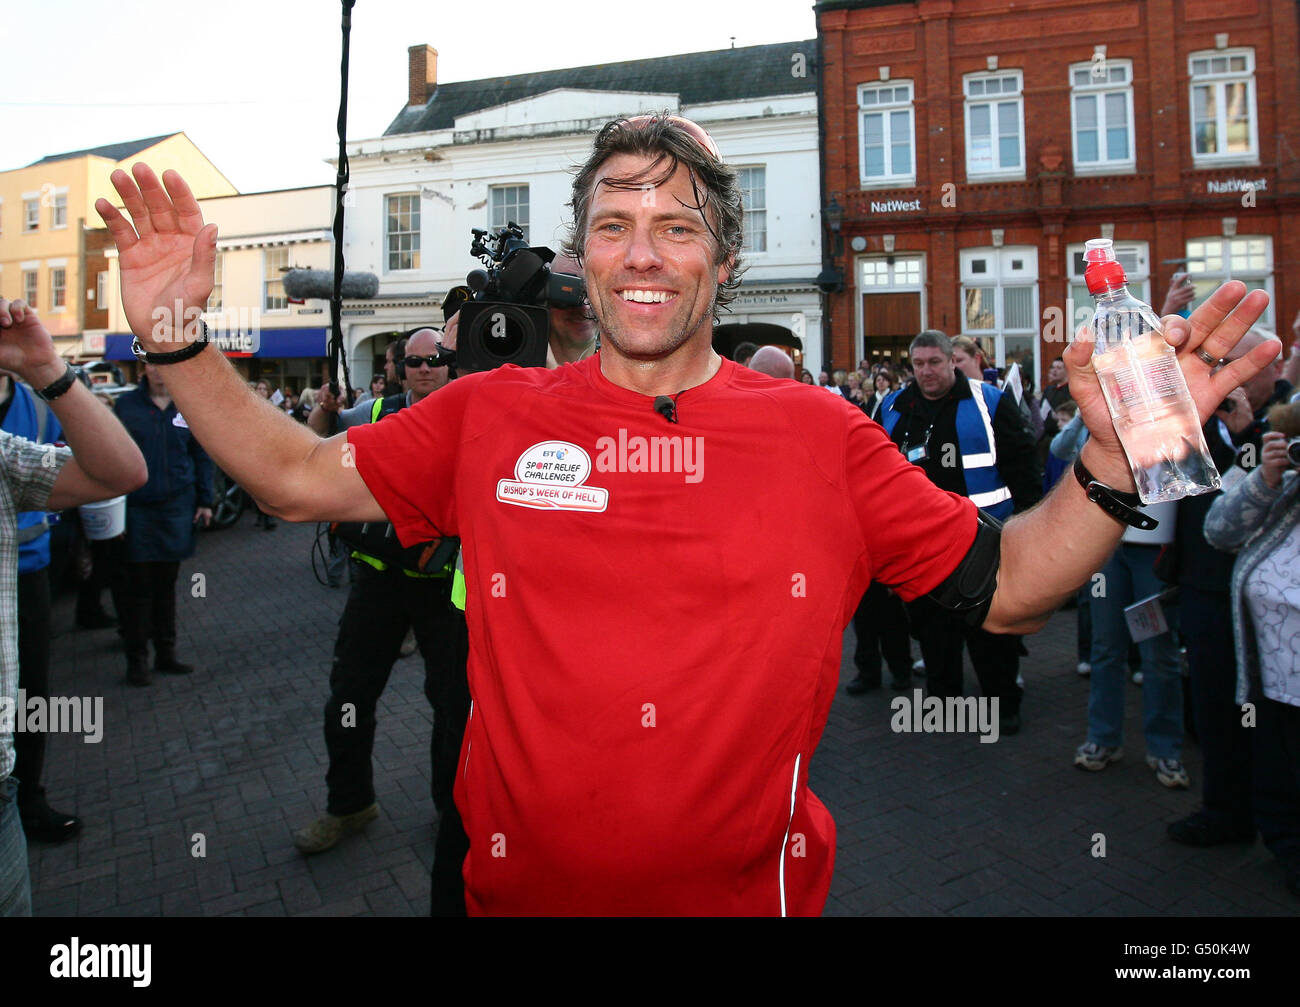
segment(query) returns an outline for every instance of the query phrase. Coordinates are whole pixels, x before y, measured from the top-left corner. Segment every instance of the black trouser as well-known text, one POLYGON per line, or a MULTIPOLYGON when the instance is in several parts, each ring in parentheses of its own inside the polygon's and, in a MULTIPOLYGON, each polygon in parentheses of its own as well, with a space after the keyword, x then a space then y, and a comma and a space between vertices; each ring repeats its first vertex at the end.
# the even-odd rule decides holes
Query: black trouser
POLYGON ((866 590, 852 618, 857 641, 854 658, 860 680, 873 686, 881 684, 882 654, 895 680, 910 680, 912 663, 906 613, 902 601, 882 584, 873 581, 866 590))
POLYGON ((470 696, 467 679, 468 637, 464 613, 454 609, 453 651, 435 715, 435 731, 440 720, 445 726, 441 744, 436 746, 434 754, 434 786, 444 794, 432 869, 431 916, 466 916, 463 875, 463 866, 470 844, 452 794, 470 706, 470 696))
POLYGON ((118 600, 123 634, 128 658, 145 658, 148 641, 153 639, 156 659, 159 655, 173 656, 176 640, 176 584, 180 562, 132 562, 127 565, 126 580, 118 600))
MULTIPOLYGON (((115 607, 118 599, 113 580, 115 573, 120 575, 122 571, 114 569, 120 564, 125 564, 125 538, 121 536, 115 539, 90 541, 89 546, 92 560, 90 576, 79 586, 76 605, 76 621, 84 623, 103 613, 102 595, 104 588, 110 588, 115 607)), ((122 613, 116 613, 120 619, 122 613)))
MULTIPOLYGON (((49 700, 50 617, 50 584, 48 567, 18 575, 18 635, 19 667, 18 686, 29 700, 34 697, 49 700)), ((14 776, 21 778, 22 785, 18 792, 19 809, 35 808, 44 803, 43 766, 45 760, 46 736, 45 731, 23 731, 14 733, 15 761, 14 776)))
POLYGON ((411 578, 399 570, 380 571, 356 560, 356 577, 340 620, 330 680, 331 692, 324 709, 324 733, 330 760, 326 779, 328 790, 327 811, 338 816, 350 815, 375 803, 372 754, 376 725, 375 710, 408 629, 413 627, 425 668, 424 693, 435 713, 431 745, 432 797, 440 811, 451 804, 450 785, 455 775, 441 770, 439 754, 449 746, 447 719, 439 715, 439 701, 445 692, 456 622, 448 598, 449 578, 411 578))
POLYGON ((944 698, 964 696, 963 669, 963 645, 968 648, 983 696, 999 698, 999 714, 1004 717, 1019 713, 1023 690, 1017 685, 1020 655, 1020 637, 1015 635, 992 634, 982 629, 966 627, 956 616, 924 596, 911 603, 907 610, 919 642, 926 669, 928 695, 944 698))
POLYGON ((1257 702, 1257 724, 1251 731, 1253 780, 1252 803, 1255 824, 1269 850, 1281 861, 1300 871, 1300 707, 1261 697, 1257 702))
POLYGON ((1210 592, 1183 585, 1180 590, 1180 630, 1187 649, 1195 729, 1203 754, 1203 803, 1206 811, 1231 829, 1249 829, 1251 824, 1251 729, 1242 725, 1243 714, 1235 699, 1237 674, 1230 599, 1228 592, 1210 592))

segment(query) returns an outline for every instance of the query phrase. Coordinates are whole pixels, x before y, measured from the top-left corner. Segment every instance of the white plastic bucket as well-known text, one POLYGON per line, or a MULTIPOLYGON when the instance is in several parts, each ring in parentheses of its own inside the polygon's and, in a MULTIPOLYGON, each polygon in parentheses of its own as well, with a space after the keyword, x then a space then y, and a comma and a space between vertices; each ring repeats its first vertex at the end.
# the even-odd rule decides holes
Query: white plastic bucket
POLYGON ((126 496, 119 496, 108 500, 82 505, 78 508, 83 528, 88 538, 93 541, 106 540, 116 537, 125 531, 126 507, 126 496))

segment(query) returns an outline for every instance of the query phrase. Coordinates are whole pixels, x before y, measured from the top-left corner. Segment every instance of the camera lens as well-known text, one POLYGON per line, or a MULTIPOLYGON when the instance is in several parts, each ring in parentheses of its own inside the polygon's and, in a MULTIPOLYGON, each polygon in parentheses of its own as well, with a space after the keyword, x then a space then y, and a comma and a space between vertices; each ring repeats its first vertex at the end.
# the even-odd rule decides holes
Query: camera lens
POLYGON ((1289 461, 1292 466, 1300 467, 1300 436, 1289 439, 1287 448, 1287 452, 1289 461))

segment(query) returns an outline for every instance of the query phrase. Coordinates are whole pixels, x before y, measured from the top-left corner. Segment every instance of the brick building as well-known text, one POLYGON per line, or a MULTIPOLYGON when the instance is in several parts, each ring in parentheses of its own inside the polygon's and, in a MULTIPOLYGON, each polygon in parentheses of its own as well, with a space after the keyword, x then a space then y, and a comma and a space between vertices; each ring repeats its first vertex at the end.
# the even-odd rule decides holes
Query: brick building
POLYGON ((820 46, 828 265, 841 273, 843 287, 829 298, 833 358, 837 367, 904 354, 909 338, 925 326, 976 337, 1002 365, 1016 360, 1041 378, 1064 336, 1092 307, 1082 283, 1081 249, 1088 238, 1112 235, 1136 292, 1159 307, 1174 271, 1191 272, 1199 302, 1227 277, 1267 289, 1273 298, 1266 322, 1289 342, 1291 322, 1300 307, 1300 232, 1292 225, 1300 200, 1300 68, 1296 4, 1249 0, 1024 0, 820 0, 816 6, 820 46))

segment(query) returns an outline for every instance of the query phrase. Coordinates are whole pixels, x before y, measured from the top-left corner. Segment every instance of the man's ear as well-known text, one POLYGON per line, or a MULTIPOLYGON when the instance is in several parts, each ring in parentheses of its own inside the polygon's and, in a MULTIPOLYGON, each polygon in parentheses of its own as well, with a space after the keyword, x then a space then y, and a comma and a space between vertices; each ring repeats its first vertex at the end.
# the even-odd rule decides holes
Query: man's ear
POLYGON ((718 267, 717 278, 718 285, 720 286, 729 280, 736 263, 736 255, 733 253, 728 255, 718 267))

